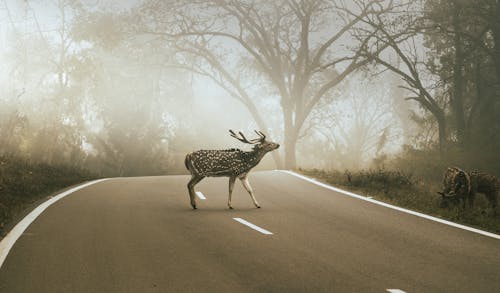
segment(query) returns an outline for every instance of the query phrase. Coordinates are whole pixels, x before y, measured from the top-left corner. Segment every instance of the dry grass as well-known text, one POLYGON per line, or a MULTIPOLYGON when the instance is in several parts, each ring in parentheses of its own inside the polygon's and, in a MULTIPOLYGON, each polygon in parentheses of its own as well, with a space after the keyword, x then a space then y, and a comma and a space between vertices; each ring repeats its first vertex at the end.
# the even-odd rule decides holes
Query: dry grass
POLYGON ((47 196, 51 193, 65 187, 95 178, 90 172, 82 169, 69 166, 58 165, 54 166, 38 163, 34 163, 24 159, 8 156, 0 156, 0 238, 6 234, 6 227, 14 217, 25 209, 31 204, 47 196))
POLYGON ((496 233, 500 233, 500 217, 495 214, 483 196, 477 195, 474 209, 463 209, 458 206, 444 209, 439 207, 441 198, 436 192, 441 190, 441 170, 433 171, 438 174, 435 181, 422 180, 413 174, 398 170, 377 169, 363 170, 354 172, 348 171, 328 171, 313 169, 306 170, 298 169, 303 174, 309 176, 338 187, 364 195, 368 195, 385 202, 448 220, 490 231, 496 233))

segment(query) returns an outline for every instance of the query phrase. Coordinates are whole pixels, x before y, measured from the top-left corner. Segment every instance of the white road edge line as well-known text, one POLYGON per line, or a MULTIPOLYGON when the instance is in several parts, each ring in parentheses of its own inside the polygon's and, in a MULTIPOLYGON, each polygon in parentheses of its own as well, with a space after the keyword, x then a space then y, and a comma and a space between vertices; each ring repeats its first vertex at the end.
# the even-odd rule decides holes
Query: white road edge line
POLYGON ((347 191, 313 180, 306 176, 287 170, 276 170, 278 171, 289 174, 325 188, 331 190, 353 197, 366 201, 389 208, 413 215, 433 221, 465 230, 500 240, 500 235, 478 229, 445 220, 425 214, 414 211, 396 206, 389 204, 370 198, 347 191))
POLYGON ((236 221, 253 229, 263 234, 268 235, 273 235, 273 233, 267 230, 253 224, 241 218, 232 218, 236 221))
POLYGON ((34 220, 47 208, 59 200, 74 192, 94 184, 104 181, 109 179, 99 179, 97 180, 91 181, 73 188, 61 193, 54 196, 41 204, 20 221, 0 242, 0 268, 1 268, 9 252, 17 240, 34 220))
POLYGON ((198 191, 196 191, 196 195, 202 200, 206 200, 206 198, 202 192, 198 191))
POLYGON ((405 291, 398 289, 387 289, 385 290, 391 293, 406 293, 405 291))

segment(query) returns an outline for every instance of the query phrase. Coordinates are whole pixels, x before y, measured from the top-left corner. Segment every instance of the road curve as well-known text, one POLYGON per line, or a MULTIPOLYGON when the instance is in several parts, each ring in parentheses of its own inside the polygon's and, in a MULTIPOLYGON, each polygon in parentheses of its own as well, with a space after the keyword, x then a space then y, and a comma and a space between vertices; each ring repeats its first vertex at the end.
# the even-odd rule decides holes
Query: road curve
POLYGON ((500 240, 435 222, 354 198, 329 190, 282 172, 253 172, 249 178, 263 209, 254 209, 250 198, 240 184, 236 184, 233 196, 233 210, 227 210, 227 178, 207 178, 195 187, 206 196, 206 200, 198 200, 198 211, 191 210, 187 193, 188 176, 117 178, 98 183, 77 191, 47 208, 25 231, 12 248, 0 270, 0 292, 302 292, 385 292, 389 289, 398 289, 407 292, 498 292, 500 288, 500 240), (273 234, 264 234, 234 219, 253 224, 273 234))

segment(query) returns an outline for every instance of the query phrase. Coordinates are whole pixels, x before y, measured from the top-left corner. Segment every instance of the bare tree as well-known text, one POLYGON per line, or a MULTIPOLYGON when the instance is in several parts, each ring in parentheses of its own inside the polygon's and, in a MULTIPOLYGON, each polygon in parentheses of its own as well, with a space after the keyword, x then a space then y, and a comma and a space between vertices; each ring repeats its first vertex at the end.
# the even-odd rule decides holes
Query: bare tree
POLYGON ((183 1, 178 5, 167 4, 162 1, 148 1, 141 10, 147 27, 142 32, 165 37, 178 46, 184 49, 184 62, 194 58, 201 58, 217 72, 213 75, 232 96, 242 101, 256 119, 257 123, 262 129, 264 121, 258 118, 258 111, 255 107, 254 97, 246 91, 240 80, 233 78, 237 76, 242 64, 257 71, 263 82, 267 82, 280 99, 284 128, 285 168, 295 168, 296 164, 295 148, 303 126, 310 113, 326 93, 343 81, 345 77, 369 62, 369 58, 359 53, 365 48, 369 37, 348 45, 352 29, 359 25, 364 25, 361 20, 368 15, 382 14, 393 8, 390 2, 385 6, 379 1, 322 1, 318 0, 302 1, 266 1, 262 0, 244 1, 219 1, 183 1), (231 63, 240 65, 239 69, 229 67, 231 63), (234 52, 222 56, 227 50, 234 52), (170 19, 165 20, 165 15, 169 15, 170 19))
POLYGON ((331 160, 327 165, 340 169, 358 169, 366 166, 369 161, 375 157, 383 155, 387 150, 388 141, 394 142, 400 138, 401 128, 397 125, 391 103, 392 97, 388 86, 382 91, 374 84, 382 82, 379 78, 372 78, 357 74, 350 77, 346 85, 347 95, 323 107, 322 111, 326 113, 320 124, 315 128, 325 143, 325 148, 331 160))
MULTIPOLYGON (((357 31, 358 38, 365 38, 369 36, 372 38, 369 43, 371 46, 388 48, 373 55, 373 50, 366 50, 365 55, 376 63, 395 73, 400 76, 406 84, 401 87, 409 91, 410 95, 406 100, 413 100, 417 102, 425 109, 431 113, 437 122, 439 134, 439 146, 443 147, 446 141, 447 135, 447 131, 444 106, 439 98, 435 96, 434 86, 433 81, 425 75, 430 72, 426 71, 425 60, 422 44, 422 37, 420 33, 423 31, 421 10, 417 1, 408 1, 405 5, 407 9, 399 9, 396 13, 389 15, 371 15, 363 18, 363 22, 369 25, 370 29, 357 31), (412 10, 407 8, 412 6, 412 10)), ((403 7, 401 3, 399 8, 403 7)))
POLYGON ((26 118, 29 123, 24 123, 27 129, 25 138, 24 154, 36 160, 41 160, 49 163, 58 162, 65 159, 77 161, 77 157, 81 158, 81 132, 82 124, 81 113, 79 105, 81 96, 72 79, 73 71, 78 64, 75 44, 72 39, 70 31, 72 20, 77 5, 74 1, 64 0, 43 3, 55 11, 55 17, 51 25, 39 22, 39 6, 31 1, 25 1, 16 9, 17 13, 10 13, 7 2, 3 2, 4 6, 7 11, 11 25, 10 41, 5 51, 7 56, 8 63, 4 64, 9 71, 9 79, 6 84, 15 92, 22 92, 22 95, 17 95, 12 104, 19 110, 12 115, 26 118))

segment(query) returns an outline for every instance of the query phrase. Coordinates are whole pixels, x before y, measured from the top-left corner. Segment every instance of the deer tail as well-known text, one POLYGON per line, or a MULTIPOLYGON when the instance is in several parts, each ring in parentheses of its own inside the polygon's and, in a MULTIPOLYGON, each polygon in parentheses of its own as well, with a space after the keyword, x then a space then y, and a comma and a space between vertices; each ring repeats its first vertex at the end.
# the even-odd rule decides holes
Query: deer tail
POLYGON ((188 161, 190 160, 191 154, 187 154, 185 158, 185 159, 184 163, 187 170, 191 170, 189 168, 188 161))

